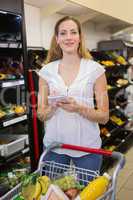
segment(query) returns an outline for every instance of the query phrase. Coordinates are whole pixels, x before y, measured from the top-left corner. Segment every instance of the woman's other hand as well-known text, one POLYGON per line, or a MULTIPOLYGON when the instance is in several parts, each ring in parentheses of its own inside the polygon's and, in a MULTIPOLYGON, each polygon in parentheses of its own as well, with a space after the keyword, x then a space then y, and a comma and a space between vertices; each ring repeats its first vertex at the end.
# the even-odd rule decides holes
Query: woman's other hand
POLYGON ((62 100, 58 102, 57 101, 57 106, 69 112, 77 112, 78 108, 78 104, 75 100, 74 98, 70 97, 69 96, 66 100, 62 100))
POLYGON ((47 81, 41 78, 39 80, 39 85, 38 100, 37 113, 37 117, 42 121, 44 121, 50 119, 54 114, 57 108, 56 105, 49 105, 48 102, 49 89, 48 86, 47 81))

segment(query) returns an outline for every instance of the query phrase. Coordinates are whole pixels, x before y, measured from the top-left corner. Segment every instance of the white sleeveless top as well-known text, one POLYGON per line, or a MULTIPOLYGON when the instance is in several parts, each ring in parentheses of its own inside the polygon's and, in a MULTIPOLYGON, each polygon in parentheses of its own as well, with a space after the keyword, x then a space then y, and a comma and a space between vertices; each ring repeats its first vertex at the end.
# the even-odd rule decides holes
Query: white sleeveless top
MULTIPOLYGON (((101 143, 100 132, 98 124, 87 119, 76 113, 67 112, 61 108, 58 108, 52 118, 45 122, 45 128, 44 145, 47 146, 51 144, 51 143, 55 141, 63 143, 76 145, 93 148, 101 148, 101 143)), ((94 108, 94 98, 93 100, 94 92, 94 85, 97 78, 102 75, 105 71, 103 67, 98 63, 94 61, 81 58, 80 68, 78 74, 76 78, 69 87, 66 86, 61 76, 59 75, 58 70, 60 60, 55 61, 48 64, 43 67, 39 72, 40 76, 47 81, 49 88, 49 95, 66 95, 69 97, 73 97, 77 102, 81 102, 91 108, 94 108)), ((83 152, 59 149, 54 151, 58 152, 56 153, 66 154, 70 156, 78 157, 87 154, 83 152)))

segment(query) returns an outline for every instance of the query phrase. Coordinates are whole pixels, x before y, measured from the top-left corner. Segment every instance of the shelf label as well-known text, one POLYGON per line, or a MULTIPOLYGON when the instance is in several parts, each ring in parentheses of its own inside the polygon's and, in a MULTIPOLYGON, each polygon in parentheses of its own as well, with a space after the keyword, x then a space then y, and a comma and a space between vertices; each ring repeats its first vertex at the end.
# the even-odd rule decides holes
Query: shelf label
POLYGON ((8 44, 6 43, 0 43, 0 47, 3 48, 7 48, 8 46, 8 44))
POLYGON ((22 45, 18 43, 10 43, 9 46, 11 48, 22 48, 22 45))
POLYGON ((0 42, 0 48, 22 48, 22 44, 21 43, 13 42, 9 42, 11 41, 7 42, 2 42, 4 43, 0 42))
POLYGON ((27 148, 25 148, 22 152, 23 154, 28 153, 30 149, 29 148, 28 146, 27 148))
POLYGON ((6 121, 7 122, 3 122, 3 126, 5 127, 16 123, 19 122, 20 122, 27 119, 27 115, 24 115, 19 117, 6 121))
POLYGON ((3 82, 2 85, 3 89, 5 87, 11 87, 15 86, 22 85, 24 84, 24 80, 16 80, 18 81, 13 81, 3 82))

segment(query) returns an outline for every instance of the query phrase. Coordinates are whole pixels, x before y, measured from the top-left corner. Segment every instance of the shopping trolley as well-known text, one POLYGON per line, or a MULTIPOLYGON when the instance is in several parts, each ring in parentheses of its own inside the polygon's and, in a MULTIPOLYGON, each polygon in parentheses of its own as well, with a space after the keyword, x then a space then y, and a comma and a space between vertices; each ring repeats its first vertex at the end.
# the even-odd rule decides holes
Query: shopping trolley
MULTIPOLYGON (((43 161, 45 157, 48 152, 57 148, 69 149, 79 151, 107 156, 108 156, 116 160, 117 160, 117 164, 113 173, 111 177, 110 183, 107 191, 100 197, 96 200, 115 200, 116 198, 116 188, 117 178, 120 171, 123 167, 125 163, 125 159, 123 154, 119 152, 114 152, 106 150, 89 148, 78 146, 67 144, 65 144, 54 142, 43 152, 40 158, 37 170, 33 173, 39 173, 40 175, 44 174, 48 176, 51 180, 56 178, 61 177, 61 174, 72 175, 70 174, 75 173, 77 177, 76 177, 78 182, 83 183, 88 183, 90 180, 90 176, 92 179, 99 176, 100 175, 98 171, 94 171, 75 167, 73 164, 67 165, 62 164, 51 161, 43 161)), ((21 184, 19 184, 5 195, 0 198, 0 200, 12 200, 15 196, 16 195, 20 193, 21 189, 21 184)))

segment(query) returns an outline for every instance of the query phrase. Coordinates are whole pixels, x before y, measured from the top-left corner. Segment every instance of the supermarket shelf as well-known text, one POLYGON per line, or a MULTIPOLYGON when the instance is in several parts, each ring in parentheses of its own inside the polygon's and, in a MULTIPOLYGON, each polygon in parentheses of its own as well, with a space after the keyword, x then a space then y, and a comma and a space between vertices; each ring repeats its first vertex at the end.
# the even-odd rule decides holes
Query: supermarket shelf
POLYGON ((4 157, 8 157, 12 155, 17 152, 21 151, 23 149, 27 146, 29 142, 28 141, 28 135, 26 134, 7 134, 9 133, 5 134, 6 133, 2 134, 1 133, 0 141, 4 141, 3 144, 0 145, 1 150, 0 151, 0 156, 4 157))
MULTIPOLYGON (((107 149, 113 151, 118 151, 122 152, 128 148, 129 143, 133 143, 133 132, 127 131, 125 128, 129 121, 128 116, 125 115, 124 109, 128 102, 126 91, 126 88, 131 85, 130 81, 128 79, 127 75, 127 71, 130 66, 130 64, 128 63, 126 55, 127 51, 126 45, 123 44, 121 40, 117 41, 109 40, 111 41, 103 41, 99 42, 97 47, 98 47, 96 52, 92 52, 93 58, 101 64, 102 64, 105 69, 106 76, 107 80, 107 85, 109 100, 109 104, 110 118, 109 122, 105 125, 100 125, 101 134, 102 140, 102 148, 107 149)), ((102 174, 104 172, 114 164, 114 160, 113 159, 104 157, 103 162, 102 170, 102 174)))
MULTIPOLYGON (((128 149, 133 147, 133 132, 129 132, 125 138, 120 141, 122 142, 118 141, 117 142, 117 146, 115 143, 116 147, 114 151, 119 151, 117 152, 125 153, 128 149)), ((102 173, 106 171, 110 168, 111 168, 115 165, 116 161, 113 159, 105 156, 104 158, 103 156, 103 162, 101 170, 101 174, 102 173)), ((119 136, 118 137, 119 139, 119 136)))
POLYGON ((5 41, 4 43, 4 41, 0 41, 0 48, 14 48, 19 49, 17 48, 22 48, 22 46, 21 42, 5 41))
POLYGON ((102 145, 103 147, 109 143, 111 142, 109 141, 111 141, 116 137, 117 137, 118 134, 120 134, 120 130, 121 131, 123 127, 117 127, 116 129, 115 127, 112 131, 108 132, 110 133, 110 137, 105 137, 107 138, 102 139, 102 145))
POLYGON ((111 85, 112 87, 113 88, 109 89, 108 90, 109 93, 114 92, 116 92, 120 90, 121 89, 123 89, 129 86, 130 85, 132 84, 129 83, 125 85, 111 85))
POLYGON ((0 166, 4 166, 2 165, 6 163, 5 162, 7 163, 13 160, 14 160, 19 157, 28 153, 29 153, 30 149, 31 148, 27 147, 23 149, 11 155, 12 156, 4 157, 0 156, 0 166))
POLYGON ((129 130, 129 132, 125 138, 123 139, 121 139, 121 141, 116 148, 115 151, 119 151, 123 153, 131 146, 133 145, 133 132, 130 132, 129 130))
MULTIPOLYGON (((6 12, 6 15, 1 13, 0 20, 4 22, 5 27, 10 27, 13 31, 10 32, 7 28, 1 30, 0 41, 0 60, 1 64, 0 79, 0 89, 2 96, 0 104, 0 112, 2 113, 0 116, 0 162, 0 171, 1 175, 7 172, 11 172, 15 169, 25 168, 30 167, 30 160, 26 162, 26 158, 30 158, 30 153, 29 153, 31 145, 28 136, 29 136, 28 129, 28 123, 27 121, 28 115, 26 111, 21 109, 17 112, 15 110, 17 106, 22 106, 20 107, 26 108, 27 107, 22 105, 25 104, 25 97, 27 89, 25 82, 26 71, 28 70, 28 63, 26 51, 26 46, 25 37, 26 35, 25 30, 25 26, 23 26, 24 19, 23 18, 24 15, 23 10, 23 3, 20 1, 18 1, 18 5, 11 9, 10 8, 11 12, 6 12), (9 138, 9 134, 13 138, 9 138), (27 137, 20 137, 24 135, 27 137), (19 11, 19 15, 16 13, 19 11), (17 8, 19 5, 19 10, 17 8), (5 140, 4 137, 1 136, 5 136, 5 140)), ((9 10, 10 4, 7 0, 7 4, 5 9, 9 10)), ((11 185, 13 188, 16 184, 11 181, 11 185)), ((0 199, 2 198, 0 193, 0 199)), ((10 190, 3 192, 5 193, 10 190)))
MULTIPOLYGON (((126 65, 118 64, 113 65, 115 66, 108 66, 102 65, 104 66, 106 71, 113 72, 111 71, 115 72, 113 71, 118 69, 119 70, 127 70, 128 68, 129 66, 130 68, 130 64, 127 63, 126 65)), ((124 71, 124 72, 125 72, 126 71, 124 71)))
POLYGON ((0 122, 0 128, 6 127, 12 125, 23 121, 27 119, 27 115, 25 114, 26 115, 17 116, 13 118, 14 117, 7 119, 6 119, 0 122))
POLYGON ((28 153, 30 149, 29 148, 28 146, 27 148, 26 148, 22 150, 22 154, 24 154, 28 153))
MULTIPOLYGON (((124 130, 126 130, 124 128, 125 126, 128 122, 128 120, 126 120, 123 125, 119 126, 114 123, 115 122, 112 122, 112 126, 116 127, 114 128, 113 129, 109 131, 110 136, 109 137, 103 136, 102 137, 102 145, 103 149, 106 145, 108 145, 113 142, 114 142, 116 138, 121 138, 124 130)), ((122 144, 124 144, 120 142, 120 141, 118 142, 122 144)))
POLYGON ((11 80, 7 81, 9 80, 3 81, 0 82, 0 87, 3 88, 9 87, 13 87, 21 85, 24 85, 24 79, 21 79, 17 80, 11 80))
POLYGON ((118 97, 120 96, 116 97, 115 101, 114 99, 110 99, 110 103, 109 101, 110 105, 109 108, 110 106, 110 111, 115 110, 113 109, 118 109, 122 108, 123 109, 127 106, 128 102, 128 101, 125 97, 125 99, 121 97, 123 96, 118 97))

